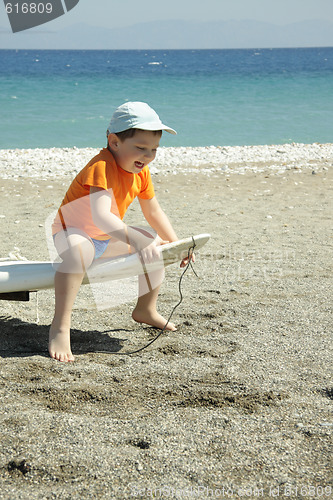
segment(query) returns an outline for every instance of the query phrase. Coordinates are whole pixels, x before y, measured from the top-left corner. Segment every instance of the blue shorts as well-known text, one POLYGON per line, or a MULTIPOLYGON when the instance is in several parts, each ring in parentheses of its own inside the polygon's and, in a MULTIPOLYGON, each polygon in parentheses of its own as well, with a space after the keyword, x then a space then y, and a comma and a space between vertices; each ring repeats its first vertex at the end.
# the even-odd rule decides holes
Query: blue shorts
MULTIPOLYGON (((106 249, 110 240, 111 239, 103 240, 99 240, 91 238, 90 239, 94 245, 95 251, 95 255, 94 259, 97 259, 102 256, 106 249)), ((53 241, 55 241, 56 234, 59 234, 57 233, 53 235, 53 241)))
POLYGON ((110 240, 111 239, 103 240, 99 240, 91 238, 92 243, 93 242, 95 249, 95 255, 94 259, 97 259, 102 256, 106 249, 110 240))

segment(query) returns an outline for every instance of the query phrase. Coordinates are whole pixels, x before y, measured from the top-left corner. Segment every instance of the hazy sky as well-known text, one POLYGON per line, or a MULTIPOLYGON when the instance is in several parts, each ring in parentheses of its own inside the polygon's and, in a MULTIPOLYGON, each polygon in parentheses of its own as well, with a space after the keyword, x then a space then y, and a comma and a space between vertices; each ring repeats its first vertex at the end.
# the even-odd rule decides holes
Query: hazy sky
MULTIPOLYGON (((65 15, 44 25, 48 30, 57 31, 67 26, 80 22, 98 26, 118 27, 128 26, 146 21, 178 19, 183 19, 200 21, 219 20, 239 20, 250 19, 278 24, 285 24, 312 19, 319 19, 333 22, 333 0, 204 0, 200 2, 193 0, 169 0, 162 2, 158 0, 124 0, 120 1, 106 0, 80 0, 77 6, 65 15)), ((1 0, 0 9, 0 27, 10 29, 3 2, 1 0)))

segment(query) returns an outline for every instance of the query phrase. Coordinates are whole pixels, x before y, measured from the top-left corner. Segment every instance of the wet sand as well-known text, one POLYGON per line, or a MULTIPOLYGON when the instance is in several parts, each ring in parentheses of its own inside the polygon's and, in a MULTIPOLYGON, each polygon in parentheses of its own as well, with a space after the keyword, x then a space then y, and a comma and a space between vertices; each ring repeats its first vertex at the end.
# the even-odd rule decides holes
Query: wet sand
MULTIPOLYGON (((1 432, 0 465, 0 499, 153 498, 204 498, 277 497, 306 498, 332 495, 332 343, 332 232, 333 162, 319 157, 298 168, 297 159, 290 168, 269 169, 264 161, 253 171, 242 173, 242 162, 232 171, 220 168, 207 175, 206 166, 180 168, 179 173, 156 171, 153 176, 157 196, 180 237, 207 232, 213 236, 197 257, 195 268, 198 278, 189 269, 183 280, 183 301, 172 317, 179 331, 165 334, 148 349, 132 357, 95 353, 102 350, 119 352, 145 345, 157 331, 134 323, 130 316, 133 303, 98 312, 89 286, 82 287, 73 313, 72 346, 77 361, 66 365, 49 359, 47 352, 48 330, 53 311, 53 291, 42 291, 32 295, 29 303, 0 301, 0 412, 1 432)), ((70 181, 69 176, 54 178, 22 177, 0 181, 0 257, 21 256, 33 260, 48 260, 44 224, 49 214, 57 208, 70 181)), ((161 312, 167 316, 178 300, 178 282, 181 272, 177 265, 168 267, 159 302, 161 312)), ((143 222, 136 202, 125 217, 128 223, 143 222)))

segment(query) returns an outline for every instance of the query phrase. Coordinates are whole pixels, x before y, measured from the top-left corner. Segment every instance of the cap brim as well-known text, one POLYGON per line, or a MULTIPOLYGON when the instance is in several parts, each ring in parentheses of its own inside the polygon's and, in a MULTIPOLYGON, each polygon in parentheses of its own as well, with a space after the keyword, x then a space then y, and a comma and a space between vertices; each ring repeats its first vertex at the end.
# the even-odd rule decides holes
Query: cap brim
POLYGON ((164 130, 165 130, 165 131, 170 133, 174 135, 177 135, 177 132, 175 130, 168 127, 161 129, 164 130))
POLYGON ((152 131, 163 130, 177 136, 177 132, 173 129, 167 126, 160 122, 152 123, 153 122, 148 122, 146 123, 141 123, 136 126, 132 127, 138 129, 152 131))

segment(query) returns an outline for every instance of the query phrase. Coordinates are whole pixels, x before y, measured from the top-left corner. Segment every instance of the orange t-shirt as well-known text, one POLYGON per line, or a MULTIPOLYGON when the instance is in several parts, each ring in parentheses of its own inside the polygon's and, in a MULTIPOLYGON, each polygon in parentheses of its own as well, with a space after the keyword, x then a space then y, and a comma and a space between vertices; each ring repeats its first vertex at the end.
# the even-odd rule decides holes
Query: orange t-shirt
POLYGON ((144 199, 151 199, 155 195, 150 173, 148 166, 146 166, 137 174, 133 174, 125 171, 118 166, 112 154, 108 149, 103 148, 100 153, 91 160, 75 178, 69 188, 59 209, 52 226, 52 231, 54 235, 66 227, 74 227, 83 230, 92 238, 102 240, 111 238, 94 224, 91 213, 90 204, 90 187, 98 187, 107 190, 112 195, 111 212, 122 219, 132 201, 137 197, 144 199))

